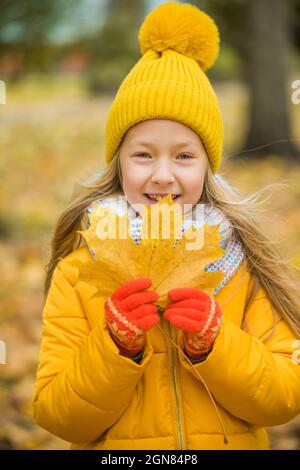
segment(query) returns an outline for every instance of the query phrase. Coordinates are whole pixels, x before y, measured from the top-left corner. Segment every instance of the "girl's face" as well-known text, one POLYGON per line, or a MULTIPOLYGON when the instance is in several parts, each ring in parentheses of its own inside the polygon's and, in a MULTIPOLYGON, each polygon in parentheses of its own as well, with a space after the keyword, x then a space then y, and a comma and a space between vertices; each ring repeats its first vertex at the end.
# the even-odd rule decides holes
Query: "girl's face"
POLYGON ((208 164, 208 158, 200 137, 190 128, 176 121, 161 119, 154 119, 140 122, 128 130, 120 146, 120 163, 124 192, 129 204, 142 204, 157 203, 152 199, 156 196, 163 196, 171 193, 173 198, 184 209, 184 204, 196 204, 199 200, 203 190, 204 180, 208 164), (151 200, 148 195, 152 196, 151 200))

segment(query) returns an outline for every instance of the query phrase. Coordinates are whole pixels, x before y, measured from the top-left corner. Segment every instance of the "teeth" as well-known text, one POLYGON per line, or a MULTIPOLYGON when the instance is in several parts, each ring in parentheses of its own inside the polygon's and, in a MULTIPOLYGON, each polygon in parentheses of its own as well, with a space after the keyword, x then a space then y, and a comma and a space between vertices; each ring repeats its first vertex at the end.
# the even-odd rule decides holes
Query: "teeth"
MULTIPOLYGON (((164 197, 165 196, 161 196, 151 195, 147 194, 148 198, 150 198, 152 200, 158 200, 164 197)), ((172 195, 172 199, 175 199, 176 195, 172 195)))

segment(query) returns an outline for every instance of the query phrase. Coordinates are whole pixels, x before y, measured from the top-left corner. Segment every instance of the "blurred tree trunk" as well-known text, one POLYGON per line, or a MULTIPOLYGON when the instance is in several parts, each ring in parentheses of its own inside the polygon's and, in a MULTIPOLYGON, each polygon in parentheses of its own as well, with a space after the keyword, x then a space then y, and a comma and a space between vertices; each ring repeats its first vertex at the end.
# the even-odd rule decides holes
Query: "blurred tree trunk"
POLYGON ((287 75, 287 56, 289 43, 288 30, 288 6, 286 0, 260 0, 247 2, 246 28, 245 67, 245 78, 249 85, 250 97, 250 126, 244 149, 249 150, 253 148, 262 147, 251 153, 251 157, 275 153, 293 159, 299 158, 299 151, 291 140, 291 130, 288 106, 289 100, 289 86, 286 79, 287 75))
POLYGON ((97 35, 92 38, 89 46, 92 59, 92 65, 88 79, 88 87, 91 93, 96 94, 109 92, 110 93, 115 93, 126 75, 139 59, 141 55, 138 40, 138 31, 145 16, 146 4, 145 0, 108 0, 105 21, 101 30, 97 35))

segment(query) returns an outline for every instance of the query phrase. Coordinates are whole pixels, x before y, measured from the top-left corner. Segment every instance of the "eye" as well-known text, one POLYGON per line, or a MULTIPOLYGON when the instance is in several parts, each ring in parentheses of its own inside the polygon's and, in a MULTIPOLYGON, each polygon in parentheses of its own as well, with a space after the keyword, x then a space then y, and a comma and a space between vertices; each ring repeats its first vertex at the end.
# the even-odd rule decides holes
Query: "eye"
POLYGON ((194 157, 188 154, 182 154, 178 156, 181 157, 188 157, 183 159, 185 160, 188 159, 193 159, 194 157))
POLYGON ((137 157, 146 157, 144 156, 149 157, 151 158, 149 154, 145 153, 140 153, 134 156, 137 157))

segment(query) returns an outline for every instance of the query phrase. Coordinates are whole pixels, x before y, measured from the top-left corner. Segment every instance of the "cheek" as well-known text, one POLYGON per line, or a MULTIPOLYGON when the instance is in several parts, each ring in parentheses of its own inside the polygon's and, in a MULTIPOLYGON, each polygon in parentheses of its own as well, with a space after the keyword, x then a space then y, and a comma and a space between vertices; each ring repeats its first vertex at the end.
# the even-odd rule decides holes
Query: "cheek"
POLYGON ((145 168, 141 168, 135 165, 128 165, 127 168, 124 168, 123 181, 124 190, 130 192, 140 191, 140 190, 145 184, 148 178, 148 176, 147 172, 145 168))
POLYGON ((183 183, 187 192, 193 192, 198 188, 202 186, 203 186, 204 180, 204 176, 205 176, 204 172, 202 168, 196 168, 192 169, 189 169, 192 171, 187 172, 185 175, 183 183))
POLYGON ((182 181, 182 184, 184 191, 185 196, 184 199, 186 203, 196 203, 200 198, 202 194, 203 190, 205 173, 204 173, 203 169, 195 168, 192 171, 185 175, 184 181, 182 181))
POLYGON ((197 179, 195 178, 191 179, 188 183, 185 184, 185 188, 186 192, 191 193, 195 193, 201 191, 203 186, 203 178, 201 177, 197 179))

